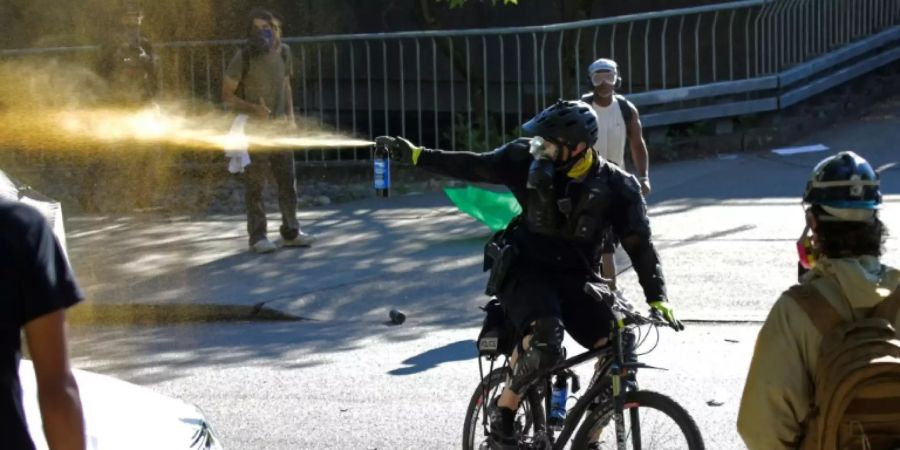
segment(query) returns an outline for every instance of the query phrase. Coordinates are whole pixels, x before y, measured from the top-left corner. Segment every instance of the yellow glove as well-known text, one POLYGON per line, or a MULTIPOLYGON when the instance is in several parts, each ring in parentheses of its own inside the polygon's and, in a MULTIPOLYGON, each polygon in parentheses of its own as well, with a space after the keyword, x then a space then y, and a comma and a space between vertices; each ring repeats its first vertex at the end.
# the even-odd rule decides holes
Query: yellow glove
POLYGON ((660 315, 669 325, 671 327, 677 331, 680 331, 684 329, 684 325, 679 321, 675 317, 673 308, 666 301, 656 301, 648 303, 652 309, 660 315))

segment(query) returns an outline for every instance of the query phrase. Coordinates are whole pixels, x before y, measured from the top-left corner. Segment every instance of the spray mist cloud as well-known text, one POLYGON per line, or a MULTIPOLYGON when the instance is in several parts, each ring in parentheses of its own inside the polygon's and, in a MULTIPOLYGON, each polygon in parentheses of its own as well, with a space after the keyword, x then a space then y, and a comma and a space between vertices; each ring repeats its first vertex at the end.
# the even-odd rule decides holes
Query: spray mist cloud
MULTIPOLYGON (((9 61, 0 63, 0 141, 0 147, 28 150, 70 152, 82 150, 100 151, 117 147, 103 144, 139 142, 161 144, 178 150, 222 150, 233 137, 228 133, 235 114, 220 110, 211 105, 198 105, 183 100, 171 99, 152 104, 132 107, 111 106, 104 101, 112 94, 103 79, 84 67, 75 64, 43 61, 9 61)), ((310 148, 370 146, 370 141, 355 139, 323 130, 316 122, 300 118, 296 127, 276 120, 256 123, 251 119, 246 138, 252 149, 287 150, 310 148)))

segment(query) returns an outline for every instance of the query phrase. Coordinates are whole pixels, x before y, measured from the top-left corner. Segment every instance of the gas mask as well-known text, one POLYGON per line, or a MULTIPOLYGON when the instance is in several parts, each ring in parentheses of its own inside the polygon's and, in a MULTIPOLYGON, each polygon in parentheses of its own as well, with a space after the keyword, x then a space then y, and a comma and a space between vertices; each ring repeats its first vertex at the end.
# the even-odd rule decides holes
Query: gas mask
POLYGON ((529 191, 526 219, 529 229, 535 232, 545 234, 556 234, 560 219, 554 191, 554 177, 556 170, 556 161, 560 147, 539 137, 531 138, 529 153, 534 157, 529 169, 527 181, 527 187, 529 191))
POLYGON ((247 42, 250 50, 253 55, 260 55, 268 53, 274 42, 275 37, 273 29, 259 29, 253 31, 247 42))
POLYGON ((530 144, 529 153, 534 157, 529 169, 527 184, 528 189, 534 189, 545 192, 552 189, 554 175, 556 168, 555 162, 558 156, 559 147, 538 136, 531 139, 530 144))
POLYGON ((576 179, 584 175, 594 163, 595 157, 593 150, 589 148, 576 156, 570 156, 566 162, 559 161, 561 148, 559 144, 547 141, 540 137, 534 137, 530 142, 530 153, 534 157, 529 169, 527 188, 541 190, 552 189, 554 173, 565 173, 569 178, 576 179))

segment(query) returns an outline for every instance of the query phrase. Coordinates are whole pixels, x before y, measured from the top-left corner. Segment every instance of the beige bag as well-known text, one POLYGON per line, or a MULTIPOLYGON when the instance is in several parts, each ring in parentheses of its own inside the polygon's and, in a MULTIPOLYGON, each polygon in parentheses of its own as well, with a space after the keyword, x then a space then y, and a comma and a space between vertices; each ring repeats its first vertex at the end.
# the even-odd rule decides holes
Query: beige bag
POLYGON ((900 309, 900 289, 896 290, 872 310, 869 317, 846 322, 819 291, 811 286, 796 285, 787 292, 807 314, 823 337, 814 374, 815 398, 806 421, 806 433, 802 448, 807 450, 900 450, 900 340, 893 324, 900 309))

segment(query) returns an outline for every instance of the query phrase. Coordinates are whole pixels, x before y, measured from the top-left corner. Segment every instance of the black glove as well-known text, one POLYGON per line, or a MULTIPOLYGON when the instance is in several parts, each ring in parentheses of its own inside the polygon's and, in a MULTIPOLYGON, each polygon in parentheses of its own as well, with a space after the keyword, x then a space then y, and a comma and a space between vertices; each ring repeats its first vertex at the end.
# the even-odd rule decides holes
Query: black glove
POLYGON ((423 148, 415 146, 409 141, 403 137, 379 136, 375 138, 376 148, 383 146, 389 151, 391 158, 398 162, 416 165, 423 148))

